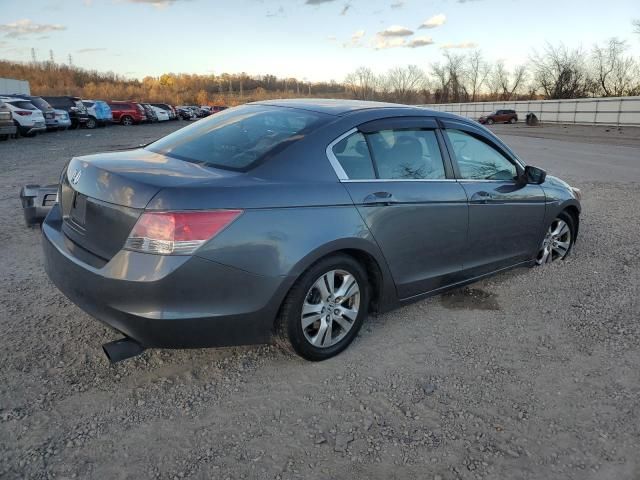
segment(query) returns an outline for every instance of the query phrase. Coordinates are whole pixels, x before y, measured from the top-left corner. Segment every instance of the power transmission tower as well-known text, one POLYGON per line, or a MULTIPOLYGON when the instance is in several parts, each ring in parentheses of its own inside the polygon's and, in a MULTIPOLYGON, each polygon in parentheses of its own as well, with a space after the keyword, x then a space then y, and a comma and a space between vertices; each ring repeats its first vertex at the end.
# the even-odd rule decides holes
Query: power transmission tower
POLYGON ((53 64, 55 63, 54 54, 52 49, 51 48, 49 54, 50 58, 50 62, 53 64))
POLYGON ((68 57, 68 61, 69 67, 72 67, 73 65, 72 56, 69 52, 68 57))
POLYGON ((37 62, 36 53, 35 48, 31 48, 31 54, 32 62, 35 63, 37 62))

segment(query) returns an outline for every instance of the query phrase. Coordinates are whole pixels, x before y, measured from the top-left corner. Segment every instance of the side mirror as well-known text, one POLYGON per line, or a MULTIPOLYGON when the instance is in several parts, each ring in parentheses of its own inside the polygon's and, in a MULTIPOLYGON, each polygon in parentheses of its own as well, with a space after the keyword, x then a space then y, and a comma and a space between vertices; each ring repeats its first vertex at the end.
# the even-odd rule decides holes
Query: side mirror
POLYGON ((523 182, 527 184, 534 184, 538 185, 543 183, 546 178, 546 171, 540 168, 530 165, 526 165, 523 176, 523 182))

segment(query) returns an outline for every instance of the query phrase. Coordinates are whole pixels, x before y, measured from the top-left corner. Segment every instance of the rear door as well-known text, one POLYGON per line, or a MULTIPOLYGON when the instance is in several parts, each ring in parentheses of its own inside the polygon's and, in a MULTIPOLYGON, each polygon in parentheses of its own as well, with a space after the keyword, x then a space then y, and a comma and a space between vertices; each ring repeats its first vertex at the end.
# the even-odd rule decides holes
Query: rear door
POLYGON ((524 184, 517 179, 523 172, 523 167, 511 153, 480 128, 461 122, 447 120, 441 123, 446 127, 443 131, 453 162, 456 175, 468 198, 469 206, 469 243, 464 255, 465 276, 472 277, 513 265, 531 259, 536 250, 544 220, 545 206, 545 193, 539 185, 524 184))
POLYGON ((466 244, 467 222, 467 202, 465 191, 453 177, 453 171, 447 155, 443 153, 441 135, 433 118, 423 117, 401 117, 370 122, 342 136, 331 144, 328 153, 343 183, 382 251, 391 270, 399 298, 406 298, 437 289, 454 282, 462 269, 462 257, 466 244))

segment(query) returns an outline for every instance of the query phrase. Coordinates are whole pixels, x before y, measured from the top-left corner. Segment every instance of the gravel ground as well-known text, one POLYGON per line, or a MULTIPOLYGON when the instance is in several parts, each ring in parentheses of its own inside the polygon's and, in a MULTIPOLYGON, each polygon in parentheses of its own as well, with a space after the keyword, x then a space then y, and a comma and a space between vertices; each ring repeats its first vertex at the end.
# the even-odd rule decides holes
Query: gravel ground
POLYGON ((70 131, 0 143, 0 283, 0 479, 116 479, 139 478, 250 479, 551 479, 640 479, 640 336, 639 317, 640 145, 635 144, 636 133, 600 132, 601 140, 585 142, 583 133, 542 128, 494 127, 508 143, 528 161, 563 176, 584 192, 584 212, 578 244, 568 261, 542 268, 516 270, 369 320, 352 346, 338 357, 322 363, 309 363, 268 346, 184 351, 152 350, 135 359, 110 367, 99 346, 119 336, 77 309, 50 284, 42 269, 39 231, 23 227, 17 192, 23 184, 55 181, 64 162, 71 156, 143 143, 180 126, 175 124, 70 131))

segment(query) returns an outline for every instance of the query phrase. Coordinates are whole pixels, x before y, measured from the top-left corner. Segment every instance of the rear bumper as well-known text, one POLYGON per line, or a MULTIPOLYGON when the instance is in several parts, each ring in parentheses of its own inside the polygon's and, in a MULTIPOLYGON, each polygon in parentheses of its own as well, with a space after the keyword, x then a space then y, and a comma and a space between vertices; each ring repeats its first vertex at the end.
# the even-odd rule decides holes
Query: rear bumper
POLYGON ((270 277, 257 275, 194 256, 164 256, 144 254, 122 250, 106 263, 71 242, 61 231, 62 220, 57 204, 43 222, 43 244, 46 272, 55 285, 71 300, 92 316, 146 347, 191 348, 267 343, 271 339, 273 323, 288 277, 270 277))
POLYGON ((17 127, 14 125, 7 125, 5 126, 0 126, 0 135, 13 135, 17 132, 17 127))

